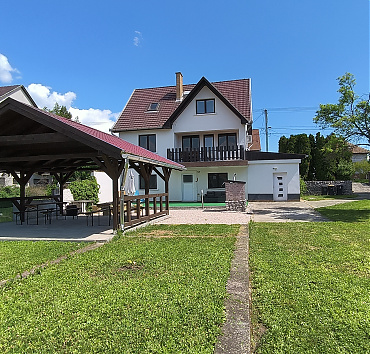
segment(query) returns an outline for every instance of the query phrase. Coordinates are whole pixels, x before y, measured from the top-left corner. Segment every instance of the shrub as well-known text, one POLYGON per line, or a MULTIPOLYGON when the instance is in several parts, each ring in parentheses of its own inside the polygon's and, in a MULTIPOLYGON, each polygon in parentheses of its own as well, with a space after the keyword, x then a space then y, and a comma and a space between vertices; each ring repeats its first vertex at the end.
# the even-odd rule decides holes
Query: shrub
POLYGON ((303 195, 307 195, 307 186, 303 178, 301 176, 300 181, 300 193, 301 197, 303 195))
POLYGON ((77 180, 70 183, 69 188, 73 196, 74 200, 93 200, 95 204, 99 202, 98 195, 100 186, 98 184, 95 178, 91 179, 81 180, 77 180))
POLYGON ((18 186, 3 186, 5 187, 0 187, 0 198, 6 198, 19 197, 20 195, 20 187, 18 186))

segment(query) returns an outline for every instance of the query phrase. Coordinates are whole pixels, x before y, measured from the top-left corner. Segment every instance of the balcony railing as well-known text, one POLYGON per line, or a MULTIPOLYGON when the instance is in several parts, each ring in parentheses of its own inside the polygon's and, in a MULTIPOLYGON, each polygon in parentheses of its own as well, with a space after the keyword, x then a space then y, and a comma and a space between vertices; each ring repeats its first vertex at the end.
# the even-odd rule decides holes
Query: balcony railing
POLYGON ((181 163, 184 162, 196 162, 200 161, 204 162, 211 161, 239 160, 245 160, 245 147, 242 145, 238 146, 226 146, 210 147, 206 148, 204 147, 192 149, 185 149, 177 148, 167 149, 167 158, 173 161, 181 163))

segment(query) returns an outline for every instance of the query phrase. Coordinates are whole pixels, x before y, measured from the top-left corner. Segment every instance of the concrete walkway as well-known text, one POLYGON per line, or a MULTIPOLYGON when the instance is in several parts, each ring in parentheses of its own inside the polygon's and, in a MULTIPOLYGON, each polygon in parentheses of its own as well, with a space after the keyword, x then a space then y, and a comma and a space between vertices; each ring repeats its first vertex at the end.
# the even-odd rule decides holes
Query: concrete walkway
POLYGON ((48 241, 52 240, 63 241, 88 242, 109 242, 114 236, 113 230, 111 226, 98 226, 98 219, 94 219, 94 226, 91 226, 91 219, 89 219, 89 224, 88 226, 86 216, 73 219, 68 217, 65 221, 63 218, 53 219, 51 224, 45 224, 41 222, 37 225, 24 224, 18 225, 14 222, 0 223, 0 241, 5 240, 26 240, 37 241, 41 240, 48 241))

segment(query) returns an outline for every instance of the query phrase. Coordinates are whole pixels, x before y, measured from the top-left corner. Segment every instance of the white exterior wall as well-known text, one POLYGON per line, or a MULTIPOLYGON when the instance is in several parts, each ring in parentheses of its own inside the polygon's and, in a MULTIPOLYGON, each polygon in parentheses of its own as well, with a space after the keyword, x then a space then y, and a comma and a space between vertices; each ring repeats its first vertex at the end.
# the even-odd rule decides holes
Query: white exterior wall
POLYGON ((214 141, 217 147, 217 133, 234 132, 237 132, 237 141, 239 145, 245 145, 246 125, 242 124, 240 118, 235 115, 227 106, 208 89, 208 87, 204 87, 175 121, 172 128, 174 134, 178 134, 174 146, 168 146, 171 147, 182 147, 181 135, 195 134, 199 133, 201 146, 203 146, 203 142, 202 133, 208 134, 212 133, 216 133, 214 141), (207 114, 196 114, 196 100, 200 99, 215 99, 215 113, 207 114))
POLYGON ((93 174, 95 176, 100 187, 99 190, 98 199, 99 197, 99 203, 112 202, 113 198, 113 188, 112 179, 104 172, 98 171, 94 171, 93 174))
MULTIPOLYGON (((228 173, 228 179, 231 180, 234 178, 234 172, 236 175, 236 180, 241 181, 248 182, 247 179, 248 176, 247 171, 247 166, 235 167, 221 167, 199 167, 189 168, 185 171, 173 171, 171 175, 169 187, 170 193, 170 201, 182 201, 183 198, 182 193, 183 193, 182 186, 182 176, 192 174, 194 177, 193 201, 201 201, 201 190, 205 195, 208 190, 217 190, 219 189, 208 189, 208 173, 228 173)), ((247 183, 246 184, 246 194, 247 192, 247 183)), ((219 190, 225 190, 223 188, 219 190)))
POLYGON ((299 166, 300 160, 266 160, 264 161, 250 161, 248 167, 248 194, 273 194, 273 173, 287 173, 287 177, 286 181, 287 185, 287 194, 300 194, 299 166))

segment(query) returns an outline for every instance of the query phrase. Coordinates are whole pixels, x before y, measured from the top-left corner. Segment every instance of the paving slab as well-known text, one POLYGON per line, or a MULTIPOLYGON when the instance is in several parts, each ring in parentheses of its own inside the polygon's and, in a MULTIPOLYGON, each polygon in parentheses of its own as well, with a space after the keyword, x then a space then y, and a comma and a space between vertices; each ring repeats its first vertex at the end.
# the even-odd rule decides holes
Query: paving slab
POLYGON ((108 242, 114 237, 114 233, 112 227, 108 225, 98 225, 98 219, 94 220, 94 226, 91 225, 91 218, 88 225, 85 217, 80 217, 74 219, 68 218, 65 220, 61 218, 57 220, 53 219, 51 224, 40 223, 39 225, 34 225, 23 223, 22 225, 18 225, 14 222, 0 223, 0 240, 24 240, 37 241, 41 240, 48 241, 52 240, 65 241, 88 242, 108 242))

